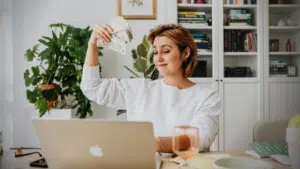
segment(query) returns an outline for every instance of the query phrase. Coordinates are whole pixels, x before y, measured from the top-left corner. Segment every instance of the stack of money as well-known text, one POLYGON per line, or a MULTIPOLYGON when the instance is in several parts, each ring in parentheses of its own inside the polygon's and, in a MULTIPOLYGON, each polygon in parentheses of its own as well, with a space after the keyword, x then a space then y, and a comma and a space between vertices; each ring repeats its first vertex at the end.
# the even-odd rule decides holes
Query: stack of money
POLYGON ((109 43, 107 43, 100 39, 97 41, 97 45, 98 47, 102 47, 106 49, 110 49, 121 53, 125 55, 126 55, 126 44, 132 41, 133 37, 132 31, 127 21, 122 17, 118 16, 110 22, 110 25, 113 29, 111 42, 109 43))

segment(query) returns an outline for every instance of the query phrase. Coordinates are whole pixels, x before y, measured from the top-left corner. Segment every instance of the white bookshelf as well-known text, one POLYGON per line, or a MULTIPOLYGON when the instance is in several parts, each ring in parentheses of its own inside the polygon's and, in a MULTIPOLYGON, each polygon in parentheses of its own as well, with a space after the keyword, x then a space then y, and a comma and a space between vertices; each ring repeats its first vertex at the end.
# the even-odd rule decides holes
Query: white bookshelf
POLYGON ((268 81, 273 83, 278 82, 282 83, 285 82, 289 82, 288 78, 293 80, 290 81, 294 81, 299 78, 300 58, 300 38, 299 40, 300 34, 300 5, 298 0, 294 0, 294 4, 266 4, 267 8, 267 12, 265 18, 270 22, 265 22, 265 27, 267 28, 265 34, 266 39, 273 40, 279 40, 279 50, 275 52, 273 51, 269 51, 269 41, 265 43, 266 49, 265 55, 267 55, 265 62, 265 76, 268 77, 268 81), (283 76, 279 75, 279 76, 269 73, 269 66, 270 60, 275 60, 277 59, 286 60, 287 65, 293 65, 297 67, 297 77, 288 77, 287 75, 283 76), (292 51, 286 51, 286 44, 289 39, 292 45, 292 51), (291 18, 292 22, 289 26, 286 19, 287 17, 291 18), (278 26, 279 20, 284 21, 285 25, 281 26, 278 26))
POLYGON ((228 4, 224 4, 224 9, 229 9, 240 8, 244 8, 253 9, 257 8, 257 5, 251 4, 232 4, 234 5, 228 4))
POLYGON ((300 52, 269 52, 270 55, 277 56, 291 56, 295 55, 296 56, 300 56, 300 52))
POLYGON ((258 28, 255 26, 224 26, 224 29, 227 30, 255 30, 258 28))
MULTIPOLYGON (((204 83, 212 82, 216 75, 213 70, 215 69, 214 61, 217 53, 217 42, 212 40, 216 37, 217 26, 213 26, 217 24, 216 19, 217 15, 216 17, 217 9, 213 7, 215 7, 217 2, 213 0, 212 3, 204 4, 176 4, 177 10, 177 12, 181 11, 186 12, 205 12, 206 19, 208 18, 212 18, 212 25, 195 24, 181 23, 182 26, 186 28, 193 34, 206 34, 208 38, 209 37, 212 42, 212 51, 208 51, 202 52, 203 51, 198 51, 198 60, 201 61, 206 61, 207 67, 207 77, 192 77, 193 81, 194 81, 200 82, 202 78, 202 81, 204 83)), ((178 24, 178 17, 176 17, 176 21, 178 24)), ((195 41, 196 43, 198 42, 199 44, 199 41, 195 41)))
POLYGON ((204 26, 200 24, 189 24, 185 23, 180 25, 182 25, 182 26, 188 29, 193 30, 211 30, 212 28, 212 26, 204 26))
POLYGON ((204 52, 198 51, 198 55, 201 56, 212 56, 214 54, 211 52, 204 52))
POLYGON ((297 11, 300 7, 300 4, 272 4, 268 5, 269 7, 269 13, 274 14, 279 13, 277 14, 289 13, 297 11))
POLYGON ((235 151, 235 146, 245 150, 252 141, 252 129, 257 121, 265 119, 286 119, 286 112, 300 111, 299 103, 300 97, 300 0, 293 0, 298 4, 283 4, 269 5, 269 0, 257 0, 257 4, 253 5, 245 5, 237 4, 233 5, 225 4, 223 0, 212 0, 212 4, 206 5, 174 5, 174 9, 180 10, 197 11, 205 11, 212 14, 213 22, 212 26, 208 28, 198 27, 193 29, 187 27, 191 32, 202 33, 208 33, 213 42, 213 47, 211 52, 199 52, 198 60, 208 60, 210 76, 206 78, 189 78, 192 80, 205 86, 210 86, 218 91, 222 100, 223 107, 219 125, 219 146, 220 150, 235 151), (228 50, 224 51, 224 31, 239 30, 246 32, 256 32, 257 38, 256 51, 242 52, 237 52, 228 50), (226 25, 226 17, 228 9, 242 9, 247 9, 253 13, 254 21, 252 26, 230 26, 226 25), (269 60, 284 57, 289 65, 296 65, 298 73, 296 77, 280 76, 269 75, 269 60), (253 72, 253 77, 225 77, 224 71, 225 67, 238 67, 236 66, 250 67, 253 72), (287 26, 277 26, 277 21, 284 18, 288 15, 293 16, 294 24, 287 26), (269 51, 269 39, 279 39, 279 51, 269 51), (292 51, 286 52, 286 43, 289 38, 293 46, 292 51), (238 137, 241 139, 234 139, 238 137))
POLYGON ((190 11, 201 10, 201 12, 205 12, 210 13, 212 12, 212 4, 179 4, 177 6, 179 11, 180 10, 186 10, 190 11))
POLYGON ((252 78, 250 77, 248 78, 228 78, 224 79, 224 82, 227 83, 234 83, 232 84, 237 83, 258 83, 261 81, 257 78, 253 77, 252 78))
POLYGON ((202 10, 206 8, 211 10, 212 6, 212 4, 178 4, 178 8, 181 9, 200 9, 202 10))
POLYGON ((300 78, 298 77, 289 77, 285 76, 279 77, 275 76, 271 76, 270 78, 269 76, 269 83, 300 83, 300 78))
POLYGON ((289 113, 300 110, 298 106, 293 105, 299 105, 300 93, 300 41, 300 0, 293 0, 293 4, 268 4, 268 1, 264 2, 264 36, 264 65, 264 110, 266 118, 277 119, 288 119, 286 113, 289 113), (271 60, 286 60, 287 65, 296 66, 297 68, 297 72, 296 76, 290 76, 286 73, 282 75, 278 73, 270 73, 270 66, 271 60), (270 50, 270 40, 279 40, 278 51, 270 50), (292 51, 286 51, 286 44, 289 39, 292 45, 292 51), (288 25, 286 18, 291 17, 292 23, 288 25), (280 19, 286 24, 278 24, 280 19))
POLYGON ((224 52, 224 56, 256 56, 257 54, 257 52, 224 52))
POLYGON ((295 32, 300 30, 300 26, 269 26, 270 31, 273 32, 284 32, 282 33, 287 32, 295 32))

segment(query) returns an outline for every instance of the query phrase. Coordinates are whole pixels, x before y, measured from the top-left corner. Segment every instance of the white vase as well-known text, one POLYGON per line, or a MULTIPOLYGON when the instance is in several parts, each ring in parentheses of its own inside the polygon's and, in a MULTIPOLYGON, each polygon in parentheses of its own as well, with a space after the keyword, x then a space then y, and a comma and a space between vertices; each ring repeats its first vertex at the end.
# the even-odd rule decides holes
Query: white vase
POLYGON ((291 128, 291 127, 286 129, 286 140, 288 144, 288 148, 289 156, 291 160, 292 168, 295 169, 300 169, 300 135, 300 128, 291 128))

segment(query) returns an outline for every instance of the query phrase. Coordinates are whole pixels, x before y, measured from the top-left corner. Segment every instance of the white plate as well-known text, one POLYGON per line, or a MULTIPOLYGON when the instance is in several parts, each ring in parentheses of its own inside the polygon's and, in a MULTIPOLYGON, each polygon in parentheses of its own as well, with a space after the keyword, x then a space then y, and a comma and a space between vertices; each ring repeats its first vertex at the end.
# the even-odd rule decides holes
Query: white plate
POLYGON ((241 157, 232 157, 228 158, 223 158, 215 160, 213 164, 214 165, 214 169, 273 169, 272 164, 266 162, 258 159, 254 159, 241 157))

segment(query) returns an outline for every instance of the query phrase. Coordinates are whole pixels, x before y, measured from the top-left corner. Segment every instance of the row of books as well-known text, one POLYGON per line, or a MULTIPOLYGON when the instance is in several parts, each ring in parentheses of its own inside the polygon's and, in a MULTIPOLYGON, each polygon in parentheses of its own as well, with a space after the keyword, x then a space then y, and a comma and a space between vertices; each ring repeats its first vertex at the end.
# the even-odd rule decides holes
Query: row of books
POLYGON ((253 15, 249 9, 229 9, 227 13, 227 25, 230 26, 248 26, 253 25, 253 15))
POLYGON ((257 50, 257 34, 256 32, 252 32, 239 30, 225 30, 224 33, 224 51, 227 52, 256 52, 257 50))
POLYGON ((207 52, 212 51, 212 43, 211 39, 206 35, 208 34, 194 33, 193 32, 192 36, 195 42, 196 42, 197 48, 199 52, 207 52))
POLYGON ((224 0, 224 4, 256 4, 257 3, 256 0, 224 0))
POLYGON ((211 1, 213 0, 178 0, 178 2, 177 0, 178 4, 211 4, 212 2, 211 1))
POLYGON ((178 13, 178 23, 181 24, 196 24, 200 26, 206 26, 208 25, 206 19, 206 13, 204 12, 192 12, 186 11, 188 12, 181 11, 179 12, 178 13))
POLYGON ((285 58, 275 58, 277 59, 273 58, 275 59, 270 59, 269 64, 269 70, 271 75, 286 75, 287 73, 287 62, 285 58))

